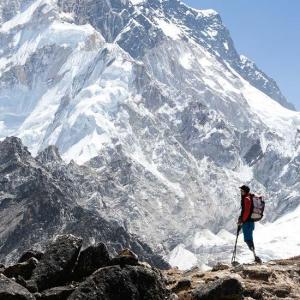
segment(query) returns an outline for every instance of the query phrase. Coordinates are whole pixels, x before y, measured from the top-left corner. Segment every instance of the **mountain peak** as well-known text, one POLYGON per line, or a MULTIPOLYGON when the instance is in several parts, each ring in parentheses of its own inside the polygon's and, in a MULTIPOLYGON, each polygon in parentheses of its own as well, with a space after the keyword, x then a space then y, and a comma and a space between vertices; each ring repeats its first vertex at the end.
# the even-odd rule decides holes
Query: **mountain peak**
POLYGON ((49 146, 40 152, 38 154, 36 158, 38 160, 43 163, 53 162, 57 161, 61 162, 62 160, 61 155, 60 157, 59 151, 57 147, 53 145, 49 145, 49 146))
POLYGON ((9 137, 7 137, 2 141, 0 141, 0 162, 4 163, 9 161, 12 159, 17 159, 17 160, 30 157, 31 155, 26 146, 24 146, 20 138, 13 136, 9 137))

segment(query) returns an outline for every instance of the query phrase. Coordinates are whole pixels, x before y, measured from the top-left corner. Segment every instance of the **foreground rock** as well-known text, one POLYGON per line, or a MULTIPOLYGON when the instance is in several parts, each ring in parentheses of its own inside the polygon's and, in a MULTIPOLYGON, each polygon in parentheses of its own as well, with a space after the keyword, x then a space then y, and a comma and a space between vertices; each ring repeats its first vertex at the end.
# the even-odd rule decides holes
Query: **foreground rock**
POLYGON ((35 297, 40 300, 66 300, 69 296, 75 289, 75 287, 71 286, 62 286, 60 287, 56 287, 43 291, 39 296, 35 297))
POLYGON ((28 288, 33 292, 37 290, 40 291, 53 287, 64 284, 71 279, 71 273, 74 267, 82 245, 82 239, 71 235, 62 235, 55 238, 54 242, 50 243, 46 249, 45 253, 34 271, 30 281, 27 284, 28 288))
POLYGON ((67 235, 59 235, 53 241, 49 242, 44 253, 39 261, 31 255, 32 253, 22 255, 22 262, 29 254, 30 258, 24 262, 18 263, 7 268, 2 267, 5 274, 15 278, 14 280, 10 279, 4 275, 1 275, 0 286, 0 300, 27 300, 29 299, 48 300, 86 299, 143 300, 158 300, 166 299, 168 293, 162 273, 157 269, 151 267, 148 263, 140 262, 137 255, 131 250, 127 248, 120 251, 118 255, 112 258, 105 244, 101 243, 95 246, 91 246, 80 252, 82 245, 82 239, 69 234, 67 235))
POLYGON ((30 258, 34 258, 38 260, 40 260, 42 258, 43 254, 43 252, 35 250, 29 250, 25 252, 21 255, 21 256, 18 261, 18 263, 21 263, 26 261, 30 259, 30 258))
POLYGON ((185 272, 177 269, 172 269, 163 272, 167 279, 167 289, 174 293, 170 299, 183 300, 210 300, 219 299, 217 300, 258 299, 262 300, 283 298, 290 299, 300 299, 300 256, 289 259, 273 261, 260 265, 254 264, 246 264, 235 267, 223 265, 218 265, 208 272, 203 272, 197 268, 185 272))
POLYGON ((199 300, 217 300, 221 299, 234 300, 238 300, 242 299, 242 291, 243 291, 241 282, 235 278, 228 277, 226 278, 218 279, 210 283, 201 285, 195 290, 193 291, 192 295, 192 299, 199 300))
POLYGON ((296 257, 286 260, 271 261, 265 264, 257 265, 251 264, 239 265, 235 267, 227 265, 218 265, 208 272, 202 272, 199 268, 195 267, 188 271, 181 271, 177 269, 170 269, 166 271, 161 271, 144 262, 139 261, 139 257, 132 249, 126 248, 122 250, 114 257, 107 249, 105 244, 101 243, 97 245, 88 247, 80 252, 82 243, 82 239, 69 234, 57 236, 47 247, 44 254, 40 261, 33 257, 21 263, 7 267, 1 266, 0 279, 0 300, 121 300, 241 300, 258 299, 262 300, 283 298, 290 299, 300 299, 300 257, 296 257), (26 273, 31 262, 35 268, 32 273, 26 273), (10 279, 1 272, 10 273, 14 280, 10 279), (24 277, 31 277, 25 282, 24 277))
POLYGON ((10 266, 4 270, 3 274, 8 277, 11 278, 13 277, 16 278, 20 275, 23 279, 28 280, 31 276, 33 271, 36 267, 38 263, 38 261, 36 258, 32 257, 30 259, 24 262, 14 265, 10 266))
POLYGON ((100 269, 79 286, 71 295, 68 299, 71 300, 83 299, 92 300, 96 300, 100 299, 107 300, 111 299, 118 300, 162 300, 166 298, 167 293, 161 273, 154 269, 141 266, 133 266, 129 265, 122 268, 116 265, 103 268, 100 269))
POLYGON ((91 246, 82 251, 79 256, 77 264, 73 273, 73 276, 74 280, 79 280, 88 276, 92 274, 93 272, 102 267, 107 266, 110 264, 110 258, 106 245, 102 243, 99 243, 99 244, 95 246, 91 246))
POLYGON ((110 265, 120 265, 121 267, 127 265, 138 265, 138 258, 136 254, 129 249, 124 249, 115 257, 111 260, 110 265))
POLYGON ((14 281, 8 278, 2 274, 0 274, 0 299, 3 300, 34 300, 35 298, 28 290, 14 281))

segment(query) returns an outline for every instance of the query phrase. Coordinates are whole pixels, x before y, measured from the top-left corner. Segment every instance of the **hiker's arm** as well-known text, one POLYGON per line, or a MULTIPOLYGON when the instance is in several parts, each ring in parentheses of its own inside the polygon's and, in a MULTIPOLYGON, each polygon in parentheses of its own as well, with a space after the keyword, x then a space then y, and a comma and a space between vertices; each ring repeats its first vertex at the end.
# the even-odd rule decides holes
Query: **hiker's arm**
POLYGON ((245 197, 244 202, 244 207, 242 217, 242 222, 246 222, 249 219, 251 211, 251 201, 250 197, 245 197))

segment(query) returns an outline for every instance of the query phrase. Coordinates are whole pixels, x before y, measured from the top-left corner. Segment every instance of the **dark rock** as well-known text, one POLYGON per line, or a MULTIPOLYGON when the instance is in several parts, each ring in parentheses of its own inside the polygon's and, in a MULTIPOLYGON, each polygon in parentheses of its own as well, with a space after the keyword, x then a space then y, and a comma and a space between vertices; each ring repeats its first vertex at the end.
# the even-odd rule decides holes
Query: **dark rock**
POLYGON ((230 268, 230 266, 225 264, 219 263, 213 267, 212 270, 214 272, 222 270, 226 270, 230 268))
POLYGON ((53 161, 57 161, 61 162, 62 160, 61 156, 60 155, 57 147, 53 145, 50 145, 38 154, 36 158, 39 161, 44 164, 45 163, 51 162, 53 161))
POLYGON ((244 297, 250 297, 254 299, 260 300, 264 299, 263 296, 263 290, 260 286, 254 285, 250 285, 252 286, 247 286, 244 291, 243 294, 244 297))
POLYGON ((38 263, 38 260, 35 258, 33 257, 28 260, 24 262, 13 265, 6 268, 3 273, 6 276, 10 278, 14 277, 16 278, 19 276, 23 277, 26 281, 27 280, 31 277, 33 271, 36 267, 38 263))
POLYGON ((69 296, 75 289, 75 287, 66 286, 62 286, 60 287, 56 287, 46 290, 42 292, 39 299, 44 300, 66 300, 69 296))
POLYGON ((41 299, 41 293, 36 292, 35 294, 34 292, 34 295, 37 300, 41 299))
POLYGON ((291 286, 283 285, 278 285, 276 286, 271 289, 269 289, 269 292, 279 298, 286 298, 291 292, 291 286))
POLYGON ((0 274, 0 299, 3 300, 34 300, 35 298, 28 290, 14 281, 8 278, 2 274, 0 274))
POLYGON ((2 264, 0 264, 0 274, 2 274, 4 272, 5 268, 6 267, 2 264))
POLYGON ((133 252, 129 249, 123 249, 118 255, 111 260, 110 265, 118 265, 122 266, 129 265, 138 265, 138 256, 133 252))
POLYGON ((55 286, 62 285, 69 281, 71 278, 71 273, 73 269, 82 245, 82 239, 79 238, 72 235, 60 235, 51 243, 47 247, 44 255, 40 261, 37 267, 34 271, 31 280, 27 282, 27 286, 30 291, 37 291, 35 290, 41 291, 55 286))
POLYGON ((216 280, 207 284, 200 285, 198 288, 193 291, 192 296, 192 300, 237 300, 242 299, 242 293, 243 289, 240 281, 234 278, 228 277, 216 280))
POLYGON ((256 280, 268 281, 272 274, 272 271, 268 270, 261 269, 247 268, 243 270, 243 275, 248 278, 256 280))
POLYGON ((22 276, 18 275, 15 280, 16 282, 26 288, 27 288, 27 284, 26 281, 22 276))
POLYGON ((40 260, 42 258, 43 254, 43 252, 35 250, 29 250, 27 251, 21 255, 21 256, 18 261, 18 263, 21 263, 26 261, 33 257, 37 259, 38 260, 40 260))
POLYGON ((95 271, 100 268, 106 266, 108 266, 110 262, 110 258, 106 245, 102 243, 100 243, 96 246, 91 246, 82 251, 79 256, 77 264, 74 269, 73 276, 74 280, 79 280, 90 275, 95 271))
POLYGON ((188 278, 184 278, 180 279, 176 285, 172 290, 174 292, 179 292, 181 290, 189 289, 191 287, 192 283, 192 281, 188 278))
POLYGON ((122 268, 119 266, 111 266, 99 269, 77 288, 70 296, 68 300, 86 299, 91 300, 96 300, 100 299, 107 300, 164 300, 167 294, 161 273, 155 269, 151 269, 140 266, 126 266, 122 268))

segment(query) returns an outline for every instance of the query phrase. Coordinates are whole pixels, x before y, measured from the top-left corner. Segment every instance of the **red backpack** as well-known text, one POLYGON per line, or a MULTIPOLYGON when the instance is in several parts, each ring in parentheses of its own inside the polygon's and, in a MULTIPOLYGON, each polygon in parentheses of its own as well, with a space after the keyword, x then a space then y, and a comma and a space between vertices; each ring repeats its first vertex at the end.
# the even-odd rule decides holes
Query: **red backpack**
POLYGON ((265 206, 265 203, 262 196, 258 196, 254 194, 251 194, 251 198, 252 204, 253 209, 251 215, 251 220, 255 222, 260 221, 263 217, 264 210, 265 206))

